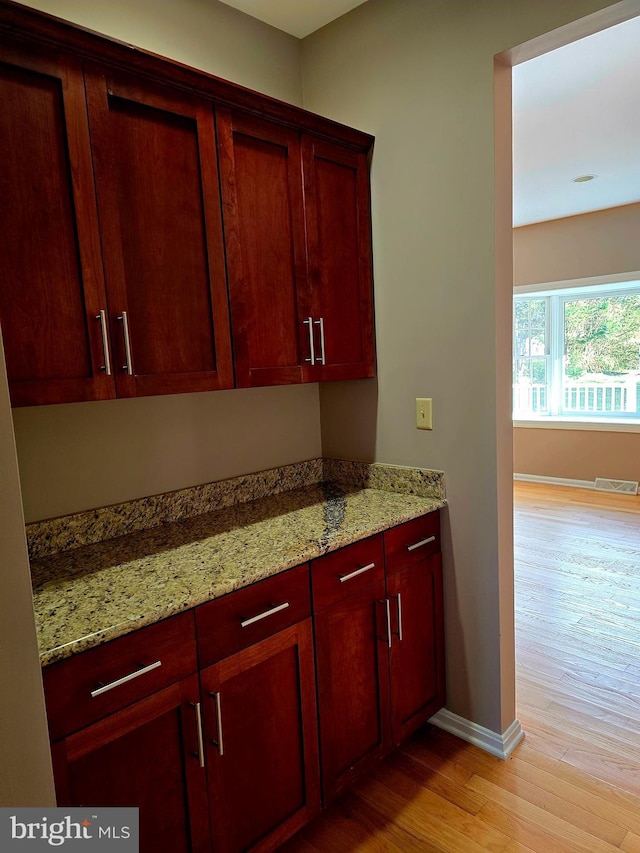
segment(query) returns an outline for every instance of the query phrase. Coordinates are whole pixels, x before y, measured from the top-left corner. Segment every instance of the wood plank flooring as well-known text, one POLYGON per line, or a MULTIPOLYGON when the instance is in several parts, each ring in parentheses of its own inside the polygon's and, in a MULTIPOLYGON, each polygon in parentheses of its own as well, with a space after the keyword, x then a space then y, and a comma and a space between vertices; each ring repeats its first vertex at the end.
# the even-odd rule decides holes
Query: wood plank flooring
POLYGON ((640 853, 640 498, 528 483, 515 484, 517 708, 526 737, 505 763, 441 731, 427 727, 379 766, 378 770, 281 849, 287 853, 372 853, 380 851, 444 851, 452 853, 471 851, 554 853, 564 851, 640 853))

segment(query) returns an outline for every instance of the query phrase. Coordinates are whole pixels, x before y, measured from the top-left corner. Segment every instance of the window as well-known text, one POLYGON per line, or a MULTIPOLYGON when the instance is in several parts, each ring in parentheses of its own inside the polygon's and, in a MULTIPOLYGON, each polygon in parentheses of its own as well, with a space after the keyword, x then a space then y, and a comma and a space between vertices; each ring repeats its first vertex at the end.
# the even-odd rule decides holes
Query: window
POLYGON ((640 419, 640 282, 543 291, 514 296, 513 419, 570 418, 574 420, 627 420, 640 419))

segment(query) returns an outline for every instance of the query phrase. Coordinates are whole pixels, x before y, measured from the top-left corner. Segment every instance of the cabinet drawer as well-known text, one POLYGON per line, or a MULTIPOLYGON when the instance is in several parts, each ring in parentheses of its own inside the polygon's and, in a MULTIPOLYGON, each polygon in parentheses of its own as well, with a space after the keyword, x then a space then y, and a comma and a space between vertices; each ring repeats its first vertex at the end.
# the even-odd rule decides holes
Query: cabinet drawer
POLYGON ((45 668, 43 674, 51 740, 58 739, 196 672, 197 661, 193 612, 188 612, 155 624, 45 668))
POLYGON ((196 621, 200 667, 207 666, 241 650, 277 632, 310 616, 310 596, 308 566, 304 564, 231 593, 196 609, 196 621))
POLYGON ((433 555, 441 550, 440 533, 440 513, 436 511, 396 527, 384 533, 386 569, 388 575, 398 571, 416 562, 424 557, 433 555))
POLYGON ((371 584, 384 578, 383 536, 379 534, 368 539, 358 542, 314 560, 312 564, 312 584, 314 613, 330 605, 364 589, 371 584))

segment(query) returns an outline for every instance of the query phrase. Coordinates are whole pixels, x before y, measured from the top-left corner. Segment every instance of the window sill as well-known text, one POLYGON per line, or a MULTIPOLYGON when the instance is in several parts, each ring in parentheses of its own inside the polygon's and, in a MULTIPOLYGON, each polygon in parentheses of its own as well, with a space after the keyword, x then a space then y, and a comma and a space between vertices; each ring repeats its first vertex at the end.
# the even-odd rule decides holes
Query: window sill
POLYGON ((559 429, 585 431, 603 431, 640 433, 640 420, 618 419, 604 419, 595 421, 579 420, 563 417, 547 417, 535 419, 513 419, 513 428, 559 429))

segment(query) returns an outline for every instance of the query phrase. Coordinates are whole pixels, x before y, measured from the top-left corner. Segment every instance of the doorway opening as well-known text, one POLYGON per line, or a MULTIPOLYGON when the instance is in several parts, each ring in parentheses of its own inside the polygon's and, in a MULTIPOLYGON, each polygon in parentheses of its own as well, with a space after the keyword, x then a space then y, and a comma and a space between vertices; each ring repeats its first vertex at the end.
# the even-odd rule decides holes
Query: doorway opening
MULTIPOLYGON (((513 333, 515 516, 514 522, 516 682, 518 716, 526 733, 544 752, 638 795, 637 768, 640 758, 635 742, 640 724, 640 672, 636 626, 640 613, 640 497, 594 491, 595 477, 640 480, 639 348, 640 340, 640 252, 627 223, 635 217, 640 225, 640 186, 623 177, 633 166, 624 154, 626 145, 638 171, 632 139, 638 139, 622 102, 636 94, 622 79, 640 72, 634 49, 627 54, 625 43, 638 45, 640 18, 630 19, 630 4, 624 2, 501 57, 496 69, 496 95, 500 95, 499 76, 513 73, 514 167, 514 228, 511 284, 517 288, 513 333), (614 313, 626 328, 617 335, 631 360, 602 337, 614 313), (528 91, 530 73, 535 64, 539 87, 528 91), (620 131, 613 117, 617 108, 622 109, 620 131), (579 293, 567 289, 578 286, 595 289, 579 293), (590 60, 578 68, 580 54, 590 60), (524 138, 531 150, 518 148, 524 138), (633 320, 637 295, 638 321, 633 320), (607 353, 615 359, 604 365, 607 353)), ((512 306, 512 292, 500 291, 508 271, 504 256, 497 263, 498 292, 512 306)), ((498 201, 507 180, 496 160, 498 201)), ((503 225, 498 202, 498 233, 503 225)))

